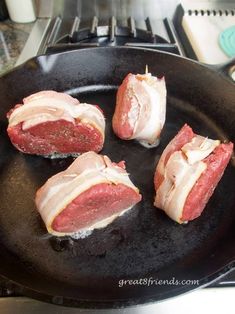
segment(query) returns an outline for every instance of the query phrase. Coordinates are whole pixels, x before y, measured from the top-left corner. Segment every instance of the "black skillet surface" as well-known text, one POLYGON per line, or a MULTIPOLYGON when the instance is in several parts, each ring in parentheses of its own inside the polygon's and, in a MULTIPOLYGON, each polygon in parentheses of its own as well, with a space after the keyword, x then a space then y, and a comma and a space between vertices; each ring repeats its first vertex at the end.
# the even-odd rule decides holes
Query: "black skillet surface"
POLYGON ((153 185, 153 175, 156 164, 163 149, 184 123, 188 123, 197 133, 217 139, 235 141, 235 92, 233 83, 214 71, 198 63, 169 54, 148 50, 125 48, 96 48, 38 57, 0 78, 0 129, 0 274, 10 279, 20 285, 24 294, 52 303, 71 306, 100 308, 126 306, 165 299, 209 283, 234 267, 235 253, 235 181, 234 160, 230 163, 219 185, 200 218, 186 225, 179 225, 171 220, 161 211, 153 207, 154 190, 153 185), (140 189, 143 195, 143 201, 125 215, 119 218, 105 229, 95 231, 90 237, 74 242, 68 239, 62 240, 49 236, 35 208, 34 197, 36 190, 52 175, 64 169, 71 163, 73 159, 53 160, 21 154, 11 145, 6 133, 7 122, 5 116, 7 111, 24 97, 34 92, 50 89, 69 93, 83 101, 94 104, 99 104, 105 113, 107 123, 105 144, 102 154, 107 154, 114 161, 124 160, 133 181, 140 189), (129 72, 143 73, 147 63, 153 75, 165 76, 168 92, 167 117, 159 148, 146 149, 135 142, 119 140, 113 133, 111 127, 111 118, 114 111, 116 88, 129 72), (191 284, 177 284, 177 280, 199 280, 191 284), (153 280, 169 280, 162 283, 153 280))

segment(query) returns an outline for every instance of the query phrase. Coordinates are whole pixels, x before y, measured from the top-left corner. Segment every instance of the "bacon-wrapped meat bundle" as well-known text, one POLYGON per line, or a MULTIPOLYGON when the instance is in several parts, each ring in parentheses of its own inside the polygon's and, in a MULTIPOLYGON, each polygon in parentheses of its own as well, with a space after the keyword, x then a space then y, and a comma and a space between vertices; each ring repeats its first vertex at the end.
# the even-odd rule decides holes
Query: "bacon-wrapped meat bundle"
POLYGON ((124 162, 114 163, 106 156, 99 155, 94 152, 89 152, 80 156, 65 170, 53 176, 37 191, 35 200, 37 208, 46 226, 49 233, 59 236, 70 235, 74 237, 78 236, 83 232, 92 231, 93 229, 102 228, 106 226, 119 216, 132 207, 141 200, 141 196, 138 190, 131 181, 126 171, 124 162))
POLYGON ((76 99, 66 94, 53 91, 41 91, 23 99, 23 105, 16 105, 8 114, 9 123, 7 131, 13 145, 19 150, 25 153, 32 154, 41 155, 45 157, 65 157, 71 155, 75 155, 92 150, 98 152, 102 149, 104 141, 104 136, 105 122, 103 114, 96 106, 80 102, 76 99))
POLYGON ((168 216, 179 223, 184 223, 199 217, 213 193, 224 172, 225 169, 231 157, 233 149, 233 143, 222 143, 218 140, 214 140, 195 134, 188 125, 184 125, 177 135, 172 139, 163 152, 156 169, 154 181, 156 193, 155 206, 165 211, 168 216))
POLYGON ((115 113, 114 114, 112 123, 115 134, 122 139, 126 140, 135 139, 139 141, 143 146, 150 147, 156 146, 159 144, 160 134, 165 122, 166 106, 166 87, 164 78, 159 79, 151 75, 151 73, 147 73, 142 75, 139 74, 135 75, 130 73, 126 77, 119 88, 117 94, 115 113))

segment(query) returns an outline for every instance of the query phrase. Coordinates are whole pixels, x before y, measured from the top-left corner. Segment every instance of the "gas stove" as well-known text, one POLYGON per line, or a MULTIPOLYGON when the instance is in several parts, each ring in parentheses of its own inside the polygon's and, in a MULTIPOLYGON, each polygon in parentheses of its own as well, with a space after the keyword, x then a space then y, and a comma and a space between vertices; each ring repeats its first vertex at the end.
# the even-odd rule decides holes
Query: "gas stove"
MULTIPOLYGON (((180 6, 176 12, 178 12, 173 21, 173 17, 172 10, 169 12, 167 2, 149 1, 128 1, 128 5, 124 5, 122 1, 120 6, 115 5, 113 1, 102 1, 102 6, 98 7, 90 6, 93 10, 88 11, 90 1, 85 2, 78 1, 78 5, 72 15, 59 14, 53 17, 49 16, 37 19, 27 42, 16 64, 18 65, 24 62, 33 56, 77 49, 90 48, 101 46, 111 46, 120 45, 149 48, 168 52, 197 59, 196 55, 186 38, 181 23, 183 17, 190 9, 180 6), (81 3, 88 7, 81 7, 81 3)), ((20 296, 21 292, 19 288, 5 279, 0 282, 0 296, 20 296)), ((235 270, 228 275, 210 285, 209 288, 220 287, 235 287, 235 270)), ((172 7, 176 8, 177 1, 170 1, 172 7)))

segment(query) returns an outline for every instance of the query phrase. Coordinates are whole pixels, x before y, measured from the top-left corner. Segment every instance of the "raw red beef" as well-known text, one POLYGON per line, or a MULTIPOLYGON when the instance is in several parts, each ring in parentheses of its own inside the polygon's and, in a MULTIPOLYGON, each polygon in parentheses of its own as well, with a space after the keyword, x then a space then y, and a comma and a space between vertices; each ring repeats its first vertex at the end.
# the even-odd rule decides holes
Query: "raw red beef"
POLYGON ((160 79, 157 78, 148 73, 141 75, 139 74, 135 75, 130 73, 124 80, 118 90, 115 111, 112 123, 115 134, 122 139, 126 140, 135 139, 139 141, 143 145, 147 147, 157 146, 159 142, 160 134, 165 122, 166 102, 166 87, 164 78, 160 79))
POLYGON ((59 157, 71 155, 75 155, 92 150, 98 152, 102 149, 104 141, 104 135, 105 123, 103 114, 97 107, 89 104, 82 104, 76 99, 66 94, 49 91, 42 91, 28 97, 23 100, 23 105, 16 105, 8 114, 9 123, 7 131, 13 145, 19 150, 25 153, 34 154, 51 157, 59 157))
POLYGON ((185 221, 192 220, 200 216, 208 201, 212 195, 223 174, 226 167, 231 157, 233 146, 232 142, 227 144, 221 144, 203 161, 207 164, 207 168, 197 181, 188 195, 185 203, 182 215, 182 220, 185 221))
POLYGON ((231 157, 233 150, 233 143, 222 144, 217 140, 213 140, 197 135, 193 131, 188 125, 184 125, 180 131, 166 147, 160 159, 155 172, 154 182, 156 191, 155 206, 165 211, 167 215, 179 223, 187 222, 196 218, 201 214, 223 174, 226 167, 231 157))
POLYGON ((50 178, 37 192, 35 201, 39 212, 40 213, 49 233, 60 236, 69 235, 74 236, 75 233, 79 233, 105 227, 117 217, 121 215, 141 200, 141 196, 138 190, 130 180, 123 162, 117 164, 111 162, 107 156, 98 155, 93 152, 88 152, 78 157, 69 168, 50 178))

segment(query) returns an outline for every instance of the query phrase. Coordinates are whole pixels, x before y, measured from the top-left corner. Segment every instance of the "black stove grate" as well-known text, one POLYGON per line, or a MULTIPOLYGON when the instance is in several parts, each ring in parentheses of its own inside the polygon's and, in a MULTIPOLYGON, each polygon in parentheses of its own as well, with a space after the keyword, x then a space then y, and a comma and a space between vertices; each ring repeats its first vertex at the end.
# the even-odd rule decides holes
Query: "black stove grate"
POLYGON ((148 17, 142 23, 143 28, 137 28, 135 19, 133 17, 129 17, 126 21, 119 21, 113 16, 109 19, 109 23, 106 24, 95 16, 91 20, 89 25, 85 24, 79 17, 65 20, 60 17, 57 17, 52 20, 44 43, 40 50, 40 53, 50 53, 70 50, 103 46, 127 46, 149 48, 169 52, 180 55, 185 55, 179 42, 173 25, 169 19, 151 21, 148 17))

